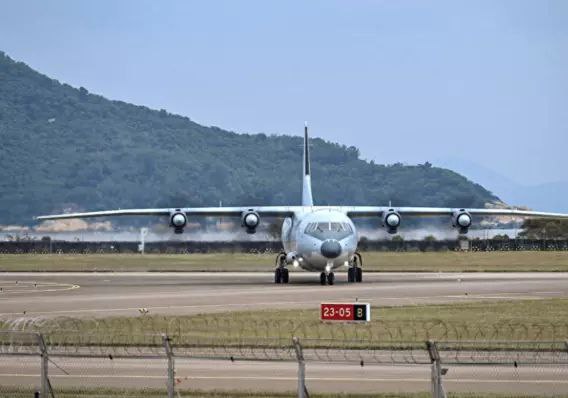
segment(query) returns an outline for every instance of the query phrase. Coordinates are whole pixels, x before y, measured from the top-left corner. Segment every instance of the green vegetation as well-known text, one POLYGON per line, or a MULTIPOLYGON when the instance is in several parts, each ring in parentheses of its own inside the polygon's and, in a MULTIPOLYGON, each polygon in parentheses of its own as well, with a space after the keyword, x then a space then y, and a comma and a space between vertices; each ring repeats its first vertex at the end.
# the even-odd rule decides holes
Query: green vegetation
MULTIPOLYGON (((301 137, 238 134, 215 127, 204 127, 185 117, 113 100, 89 93, 85 88, 76 89, 40 74, 22 63, 16 62, 0 52, 0 224, 33 224, 33 216, 71 209, 86 209, 93 210, 138 207, 157 207, 217 205, 222 200, 224 205, 278 205, 299 203, 301 186, 301 137)), ((312 162, 314 195, 318 204, 380 205, 392 201, 398 205, 464 207, 483 206, 498 199, 482 187, 449 170, 433 167, 428 163, 411 167, 400 164, 385 166, 360 160, 358 149, 324 141, 320 139, 312 139, 312 162)))
POLYGON ((520 234, 522 236, 531 239, 568 239, 568 220, 557 220, 535 219, 528 219, 524 221, 523 230, 520 234))
MULTIPOLYGON (((273 271, 275 254, 216 253, 212 254, 195 253, 182 255, 96 254, 84 255, 0 254, 0 271, 112 271, 116 272, 143 271, 273 271)), ((380 272, 394 271, 399 272, 455 272, 516 271, 520 272, 533 271, 568 271, 568 252, 537 251, 513 252, 363 252, 365 272, 380 272)))
POLYGON ((276 255, 216 253, 212 254, 194 253, 196 254, 176 255, 102 254, 80 255, 37 255, 33 254, 13 255, 0 255, 0 271, 107 271, 118 272, 143 271, 272 271, 276 255))
MULTIPOLYGON (((568 299, 531 300, 493 302, 487 301, 468 303, 437 305, 424 305, 374 308, 371 322, 367 324, 333 324, 320 322, 318 309, 300 310, 267 310, 179 316, 146 315, 137 317, 112 317, 96 319, 72 318, 56 318, 49 320, 42 320, 36 330, 41 330, 52 345, 77 343, 103 345, 161 345, 161 332, 173 337, 174 344, 231 345, 251 344, 256 345, 288 343, 293 335, 305 339, 329 339, 325 344, 332 346, 340 346, 349 340, 361 342, 365 346, 381 347, 400 342, 421 348, 426 340, 477 340, 489 345, 493 341, 565 341, 568 337, 568 322, 565 316, 568 311, 568 299)), ((0 328, 9 330, 9 321, 2 321, 0 328)), ((304 341, 305 346, 322 344, 317 341, 304 341)), ((353 341, 348 346, 353 347, 353 341)))

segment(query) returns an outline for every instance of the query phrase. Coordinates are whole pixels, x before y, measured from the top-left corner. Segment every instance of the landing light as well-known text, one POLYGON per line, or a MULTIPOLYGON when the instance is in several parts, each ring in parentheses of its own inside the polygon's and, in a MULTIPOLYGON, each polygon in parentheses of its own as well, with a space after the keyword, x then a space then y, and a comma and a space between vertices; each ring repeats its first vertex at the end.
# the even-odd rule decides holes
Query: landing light
POLYGON ((344 264, 345 267, 348 267, 349 266, 349 262, 347 261, 345 261, 344 264))
POLYGON ((325 269, 327 270, 325 271, 329 273, 331 270, 331 266, 330 265, 326 265, 325 269))
POLYGON ((300 266, 299 265, 299 261, 298 260, 294 260, 293 262, 293 266, 296 267, 300 266))

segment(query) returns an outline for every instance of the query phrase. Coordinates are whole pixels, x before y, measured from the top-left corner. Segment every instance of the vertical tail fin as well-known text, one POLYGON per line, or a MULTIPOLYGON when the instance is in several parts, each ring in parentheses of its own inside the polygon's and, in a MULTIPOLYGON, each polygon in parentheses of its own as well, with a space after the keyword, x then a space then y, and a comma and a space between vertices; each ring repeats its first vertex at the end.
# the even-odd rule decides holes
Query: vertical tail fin
POLYGON ((309 150, 309 142, 307 121, 305 125, 304 136, 304 141, 303 164, 303 179, 302 202, 302 206, 313 206, 312 192, 311 185, 311 176, 309 150))

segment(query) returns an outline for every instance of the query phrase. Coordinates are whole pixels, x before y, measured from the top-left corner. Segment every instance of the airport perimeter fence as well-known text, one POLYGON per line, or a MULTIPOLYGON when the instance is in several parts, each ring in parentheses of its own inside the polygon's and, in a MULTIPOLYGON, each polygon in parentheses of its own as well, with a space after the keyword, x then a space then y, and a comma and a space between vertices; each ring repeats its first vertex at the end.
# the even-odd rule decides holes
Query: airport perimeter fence
POLYGON ((291 396, 309 397, 310 392, 362 390, 368 393, 390 392, 394 398, 397 391, 429 392, 426 396, 437 398, 474 392, 480 397, 497 392, 515 396, 568 396, 568 341, 493 341, 489 345, 479 341, 433 341, 378 344, 374 341, 342 341, 339 348, 336 341, 321 339, 246 339, 230 346, 213 338, 196 341, 162 335, 144 335, 145 344, 119 345, 51 344, 48 336, 38 333, 4 330, 0 335, 0 397, 37 397, 173 397, 194 396, 196 391, 225 389, 235 394, 237 390, 248 391, 294 391, 291 396), (314 373, 325 373, 327 377, 311 376, 312 368, 314 373), (344 375, 354 378, 348 381, 344 375))
MULTIPOLYGON (((320 322, 317 310, 297 310, 287 315, 277 312, 205 314, 201 315, 181 316, 153 315, 148 309, 139 308, 140 316, 92 318, 28 316, 24 314, 0 320, 0 330, 40 333, 45 335, 50 346, 97 346, 101 345, 124 346, 146 345, 143 336, 165 334, 179 341, 206 342, 208 346, 211 335, 215 336, 215 341, 227 346, 237 345, 246 340, 273 341, 286 341, 295 336, 307 341, 333 341, 338 348, 343 341, 373 341, 375 345, 384 344, 388 346, 402 342, 417 342, 419 347, 426 340, 447 341, 479 341, 486 345, 492 341, 568 341, 568 318, 562 317, 555 321, 531 321, 523 318, 500 320, 473 319, 465 321, 458 320, 402 318, 388 319, 388 314, 375 310, 376 320, 366 323, 348 323, 320 322)), ((487 304, 477 303, 481 307, 487 304)))
POLYGON ((308 397, 310 393, 390 393, 389 397, 403 396, 404 392, 423 392, 422 396, 443 397, 448 393, 455 397, 471 393, 468 397, 527 396, 568 396, 568 320, 550 324, 540 323, 504 322, 487 326, 482 323, 455 324, 439 321, 403 321, 369 324, 334 324, 254 319, 194 318, 140 317, 125 319, 74 319, 68 318, 39 320, 17 319, 2 324, 0 334, 0 397, 32 397, 37 390, 39 397, 193 397, 201 390, 204 397, 213 391, 228 390, 228 396, 257 391, 281 394, 294 391, 291 396, 308 397))
MULTIPOLYGON (((458 251, 462 250, 479 251, 568 251, 568 240, 556 239, 539 240, 535 239, 475 239, 463 241, 457 240, 438 240, 434 241, 416 240, 375 240, 361 239, 359 243, 359 250, 363 252, 368 251, 417 251, 421 252, 434 251, 458 251)), ((52 240, 22 240, 0 242, 0 254, 126 254, 139 253, 139 242, 110 242, 80 241, 75 242, 52 240)), ((280 241, 185 241, 181 242, 169 241, 146 242, 144 250, 146 254, 180 254, 203 253, 231 253, 276 254, 283 250, 280 241)))

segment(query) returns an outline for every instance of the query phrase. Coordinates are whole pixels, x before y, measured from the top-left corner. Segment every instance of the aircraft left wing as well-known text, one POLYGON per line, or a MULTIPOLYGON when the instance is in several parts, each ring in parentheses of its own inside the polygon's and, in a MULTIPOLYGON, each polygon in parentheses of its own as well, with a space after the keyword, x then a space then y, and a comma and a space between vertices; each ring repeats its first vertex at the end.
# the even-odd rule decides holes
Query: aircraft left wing
POLYGON ((359 217, 380 216, 392 211, 399 213, 400 215, 417 216, 451 216, 457 213, 464 212, 477 216, 507 216, 516 217, 539 218, 562 219, 568 219, 568 214, 562 213, 541 212, 512 209, 500 209, 460 208, 445 208, 423 207, 407 207, 356 206, 352 207, 342 207, 349 217, 359 217))
POLYGON ((71 213, 40 216, 36 217, 37 220, 50 220, 80 218, 111 217, 118 216, 167 216, 181 212, 188 216, 240 216, 244 213, 251 211, 255 212, 262 216, 267 216, 284 217, 292 215, 302 207, 300 206, 261 206, 253 207, 206 207, 184 208, 167 208, 145 209, 124 209, 101 211, 71 213))

